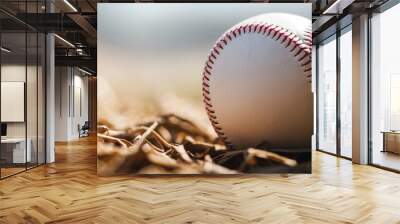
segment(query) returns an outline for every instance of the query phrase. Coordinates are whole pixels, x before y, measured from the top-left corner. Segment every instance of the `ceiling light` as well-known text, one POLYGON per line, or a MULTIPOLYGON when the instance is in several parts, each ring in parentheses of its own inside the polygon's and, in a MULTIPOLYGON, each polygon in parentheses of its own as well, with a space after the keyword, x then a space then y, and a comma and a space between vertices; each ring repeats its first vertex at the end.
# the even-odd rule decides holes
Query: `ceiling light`
POLYGON ((342 14, 344 9, 346 8, 354 2, 356 0, 337 0, 327 8, 322 14, 326 15, 327 14, 342 14))
POLYGON ((90 76, 94 75, 93 74, 85 70, 78 67, 78 70, 90 76))
POLYGON ((73 48, 75 48, 75 45, 65 39, 60 36, 56 34, 53 35, 63 42, 69 46, 73 48))
POLYGON ((1 47, 1 51, 8 53, 9 53, 11 52, 12 51, 4 47, 1 47))
POLYGON ((76 51, 78 55, 83 55, 84 54, 83 49, 79 48, 77 48, 76 51))
POLYGON ((65 4, 67 4, 74 12, 78 12, 78 10, 67 0, 63 0, 65 4))

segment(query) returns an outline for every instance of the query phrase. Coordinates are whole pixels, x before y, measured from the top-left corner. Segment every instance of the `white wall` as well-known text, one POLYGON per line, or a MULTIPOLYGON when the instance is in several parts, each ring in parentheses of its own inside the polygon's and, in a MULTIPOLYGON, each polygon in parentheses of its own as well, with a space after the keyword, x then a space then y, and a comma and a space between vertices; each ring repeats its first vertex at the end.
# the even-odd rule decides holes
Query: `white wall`
MULTIPOLYGON (((28 65, 27 67, 23 64, 5 64, 1 66, 1 82, 22 82, 26 83, 26 107, 22 108, 23 112, 26 110, 27 120, 22 122, 5 122, 7 125, 7 137, 12 138, 25 138, 25 134, 29 140, 32 153, 33 162, 36 162, 36 158, 39 158, 39 163, 44 163, 44 146, 45 148, 44 136, 45 132, 44 127, 45 123, 44 118, 44 81, 43 79, 44 75, 41 67, 32 66, 28 65), (37 157, 37 151, 40 155, 37 157)), ((1 108, 1 110, 6 110, 10 108, 1 108)), ((7 97, 6 95, 1 97, 7 97)))
POLYGON ((79 138, 78 125, 83 125, 88 119, 88 78, 76 68, 68 67, 56 67, 55 96, 55 141, 68 141, 79 138), (81 113, 79 108, 81 105, 81 113))
MULTIPOLYGON (((37 104, 36 101, 36 80, 29 76, 33 75, 36 76, 36 67, 32 66, 25 67, 25 65, 2 65, 1 70, 1 81, 5 82, 10 81, 26 82, 25 77, 27 68, 28 82, 29 80, 27 91, 27 102, 29 110, 27 114, 27 118, 28 122, 34 122, 34 124, 28 124, 28 129, 32 127, 32 131, 28 130, 28 136, 29 138, 29 134, 36 130, 36 123, 37 117, 36 113, 29 113, 32 111, 36 111, 37 104)), ((7 122, 7 137, 25 137, 25 122, 7 122)))
MULTIPOLYGON (((25 65, 5 65, 1 66, 1 81, 18 81, 25 82, 25 75, 26 73, 25 68, 26 70, 25 65)), ((7 137, 25 137, 25 123, 23 122, 14 122, 10 123, 7 123, 7 137)), ((28 71, 29 70, 33 67, 28 67, 28 71)))
POLYGON ((64 141, 68 140, 68 118, 69 114, 68 109, 69 106, 68 99, 69 101, 68 90, 70 82, 70 77, 68 74, 68 67, 56 67, 55 72, 55 141, 64 141))
POLYGON ((74 107, 73 109, 72 107, 72 112, 73 118, 71 121, 72 132, 71 133, 74 138, 79 136, 78 127, 77 129, 78 124, 83 125, 85 121, 88 121, 88 78, 80 75, 81 73, 78 75, 74 74, 74 84, 73 82, 74 90, 73 95, 74 103, 73 101, 74 107))

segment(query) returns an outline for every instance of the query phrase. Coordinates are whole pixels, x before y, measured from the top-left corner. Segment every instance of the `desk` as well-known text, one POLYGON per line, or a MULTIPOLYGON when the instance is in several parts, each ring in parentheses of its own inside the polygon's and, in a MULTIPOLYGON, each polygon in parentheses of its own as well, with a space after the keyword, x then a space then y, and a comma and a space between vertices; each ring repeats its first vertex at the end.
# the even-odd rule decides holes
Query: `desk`
POLYGON ((383 151, 381 152, 390 152, 398 154, 400 154, 400 132, 398 131, 385 131, 380 133, 384 134, 383 135, 383 151))
POLYGON ((1 139, 1 147, 2 152, 1 153, 2 159, 6 159, 6 163, 20 163, 31 162, 31 148, 32 142, 30 138, 27 138, 27 142, 26 153, 25 150, 25 138, 4 138, 6 139, 1 139))

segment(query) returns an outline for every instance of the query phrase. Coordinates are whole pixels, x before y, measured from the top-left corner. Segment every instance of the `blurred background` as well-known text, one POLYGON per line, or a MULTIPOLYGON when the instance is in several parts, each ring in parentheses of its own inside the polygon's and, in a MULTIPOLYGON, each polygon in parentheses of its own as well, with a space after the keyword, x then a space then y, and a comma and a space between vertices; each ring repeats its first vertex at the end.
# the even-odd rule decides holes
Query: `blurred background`
POLYGON ((202 71, 210 50, 219 36, 231 27, 245 19, 261 14, 271 12, 282 12, 295 14, 311 19, 311 14, 307 14, 309 8, 308 4, 231 4, 98 4, 98 115, 100 121, 105 120, 120 128, 132 125, 146 117, 163 113, 175 113, 199 121, 198 124, 210 130, 210 125, 203 107, 201 86, 202 71))

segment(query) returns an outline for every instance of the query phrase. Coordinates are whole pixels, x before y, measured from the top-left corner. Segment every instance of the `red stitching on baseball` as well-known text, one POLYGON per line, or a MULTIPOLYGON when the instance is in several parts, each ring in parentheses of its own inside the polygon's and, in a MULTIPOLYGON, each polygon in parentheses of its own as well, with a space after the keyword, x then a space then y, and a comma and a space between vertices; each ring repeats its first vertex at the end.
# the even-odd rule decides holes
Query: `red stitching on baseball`
POLYGON ((208 112, 215 113, 215 111, 210 108, 207 107, 206 109, 208 112))
MULTIPOLYGON (((208 114, 211 120, 214 119, 215 120, 217 118, 215 114, 215 113, 210 114, 209 112, 208 114)), ((212 122, 217 123, 215 121, 212 122)))
POLYGON ((308 60, 308 61, 300 65, 303 67, 311 63, 311 59, 308 60))
POLYGON ((281 44, 283 44, 287 39, 289 35, 287 35, 289 34, 285 32, 284 34, 284 38, 281 40, 281 44))
POLYGON ((218 46, 222 51, 223 49, 223 47, 221 43, 219 41, 217 44, 217 48, 218 46))
MULTIPOLYGON (((280 29, 276 29, 274 35, 273 34, 272 39, 274 39, 277 34, 280 33, 281 30, 280 29)), ((276 40, 280 38, 278 36, 278 38, 276 40)))
POLYGON ((256 31, 258 27, 258 31, 255 32, 260 33, 262 29, 262 25, 261 24, 257 24, 256 27, 256 31))
POLYGON ((301 53, 303 52, 301 48, 299 48, 298 52, 293 56, 296 57, 301 53))
POLYGON ((203 93, 203 97, 205 98, 202 100, 211 106, 211 104, 208 103, 208 101, 212 100, 208 97, 208 94, 203 93), (207 102, 206 102, 207 101, 207 102))
POLYGON ((309 55, 305 53, 298 61, 301 61, 307 56, 309 55))
POLYGON ((215 62, 220 53, 229 42, 241 35, 247 33, 257 33, 263 35, 265 35, 281 44, 286 48, 289 48, 293 43, 293 46, 289 49, 290 53, 295 52, 293 55, 306 74, 307 81, 312 75, 308 73, 311 71, 311 67, 307 67, 311 62, 312 35, 309 26, 303 34, 303 40, 293 33, 279 26, 272 24, 258 23, 246 24, 235 27, 224 34, 216 43, 210 53, 204 68, 203 77, 203 100, 209 118, 214 129, 218 135, 224 142, 227 146, 233 148, 234 146, 219 125, 216 114, 211 101, 210 92, 210 82, 209 84, 212 69, 215 62), (308 57, 308 61, 303 62, 307 57, 308 57), (302 53, 304 54, 299 57, 298 56, 302 53), (282 40, 278 40, 283 36, 282 40))
POLYGON ((307 45, 310 50, 312 49, 312 29, 311 27, 307 27, 304 32, 303 34, 304 38, 305 41, 304 41, 306 45, 307 45))

